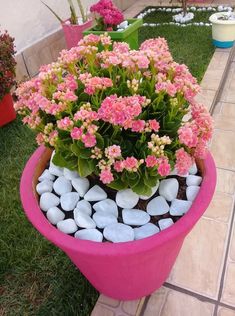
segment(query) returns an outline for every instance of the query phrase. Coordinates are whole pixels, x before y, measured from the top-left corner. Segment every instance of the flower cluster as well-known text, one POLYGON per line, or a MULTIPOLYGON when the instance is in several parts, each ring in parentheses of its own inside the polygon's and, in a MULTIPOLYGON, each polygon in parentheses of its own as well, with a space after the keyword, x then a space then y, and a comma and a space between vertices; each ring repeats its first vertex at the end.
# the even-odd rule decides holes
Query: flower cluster
POLYGON ((107 35, 96 36, 92 34, 83 38, 77 46, 68 51, 63 50, 57 62, 42 67, 39 76, 21 85, 17 91, 19 99, 15 107, 23 117, 23 122, 32 128, 38 131, 37 142, 56 149, 55 162, 59 165, 73 170, 77 170, 81 176, 88 176, 92 174, 99 177, 102 182, 114 189, 123 189, 128 187, 139 194, 149 195, 152 188, 160 178, 168 176, 173 168, 177 169, 178 174, 186 174, 195 160, 205 158, 207 151, 207 145, 212 135, 212 119, 204 106, 197 103, 194 98, 199 90, 196 80, 190 73, 187 67, 174 62, 165 39, 159 38, 145 41, 137 51, 132 51, 126 43, 113 43, 107 35))
POLYGON ((113 4, 111 0, 100 0, 95 4, 90 7, 90 11, 98 14, 100 18, 96 19, 97 23, 97 29, 95 30, 99 30, 112 31, 119 24, 124 20, 124 18, 122 12, 113 4))
POLYGON ((13 57, 15 52, 14 47, 14 40, 7 32, 3 33, 0 32, 0 76, 1 80, 0 89, 0 101, 6 94, 10 92, 10 90, 15 83, 15 67, 16 63, 14 57, 13 57))

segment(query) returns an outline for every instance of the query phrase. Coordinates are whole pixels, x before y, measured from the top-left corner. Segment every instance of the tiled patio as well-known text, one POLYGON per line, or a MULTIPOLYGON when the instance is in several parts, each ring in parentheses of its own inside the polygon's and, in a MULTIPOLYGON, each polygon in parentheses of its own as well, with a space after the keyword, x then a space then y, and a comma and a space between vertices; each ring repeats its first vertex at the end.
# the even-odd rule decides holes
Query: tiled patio
MULTIPOLYGON (((218 316, 235 316, 235 229, 234 206, 235 180, 235 59, 235 50, 221 50, 217 49, 201 84, 203 90, 197 99, 206 105, 213 115, 215 123, 215 132, 211 144, 211 150, 217 166, 217 185, 215 194, 209 208, 185 241, 183 247, 171 273, 164 286, 150 296, 137 301, 127 302, 116 301, 101 295, 93 311, 91 316, 139 316, 218 316)), ((157 5, 162 3, 158 0, 150 1, 139 0, 125 12, 127 17, 135 16, 148 5, 157 5)), ((225 4, 224 0, 207 1, 207 5, 225 4)), ((227 4, 234 4, 234 1, 226 1, 227 4)), ((175 4, 173 0, 169 5, 175 4)))

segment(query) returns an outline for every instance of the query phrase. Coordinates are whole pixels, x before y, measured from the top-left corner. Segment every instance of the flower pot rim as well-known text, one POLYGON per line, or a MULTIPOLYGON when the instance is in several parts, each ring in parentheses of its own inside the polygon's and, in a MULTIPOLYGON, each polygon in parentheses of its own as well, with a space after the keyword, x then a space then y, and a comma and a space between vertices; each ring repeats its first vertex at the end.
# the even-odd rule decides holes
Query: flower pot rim
POLYGON ((122 31, 116 32, 118 31, 95 31, 91 29, 94 27, 92 27, 88 29, 83 32, 83 35, 88 35, 92 33, 92 34, 99 35, 104 33, 108 33, 113 39, 123 39, 130 35, 130 33, 134 32, 137 29, 143 24, 143 19, 141 18, 130 18, 132 19, 127 19, 125 20, 131 23, 127 28, 122 31))
POLYGON ((48 221, 39 207, 38 201, 33 189, 33 181, 35 170, 41 157, 42 157, 46 150, 44 146, 40 146, 33 154, 28 161, 23 172, 20 183, 20 194, 23 207, 28 218, 34 226, 42 235, 62 249, 66 249, 69 251, 79 251, 92 255, 119 255, 121 254, 126 255, 150 250, 156 247, 161 246, 168 241, 173 240, 180 235, 184 235, 191 230, 194 225, 202 215, 208 206, 212 198, 215 189, 216 181, 216 170, 214 161, 212 156, 209 152, 204 162, 204 172, 200 190, 189 211, 178 221, 168 228, 152 236, 139 240, 135 240, 130 242, 116 243, 101 243, 85 240, 80 240, 61 232, 48 221))
POLYGON ((87 21, 82 24, 66 24, 67 21, 70 21, 70 18, 69 18, 65 20, 61 23, 63 26, 73 27, 77 27, 81 26, 80 27, 90 23, 91 21, 92 23, 92 18, 88 18, 87 21))
POLYGON ((226 15, 229 13, 227 12, 217 12, 213 14, 209 17, 209 21, 214 24, 227 25, 235 25, 235 20, 218 20, 218 16, 219 17, 225 14, 226 15))

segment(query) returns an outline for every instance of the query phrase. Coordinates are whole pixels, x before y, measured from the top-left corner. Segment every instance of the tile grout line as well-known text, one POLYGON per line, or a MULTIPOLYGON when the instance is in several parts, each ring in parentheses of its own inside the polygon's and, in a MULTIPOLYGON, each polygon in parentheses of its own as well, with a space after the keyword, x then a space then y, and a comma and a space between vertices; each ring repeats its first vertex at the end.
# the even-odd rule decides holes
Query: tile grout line
POLYGON ((233 212, 231 219, 231 223, 229 228, 229 232, 227 241, 226 250, 225 254, 223 267, 220 282, 220 284, 218 296, 217 303, 215 307, 214 314, 213 316, 217 316, 217 313, 219 305, 221 300, 224 283, 226 270, 229 253, 229 250, 232 236, 232 232, 234 223, 235 213, 235 207, 234 205, 233 212))
POLYGON ((21 52, 22 57, 26 70, 26 71, 28 75, 30 79, 31 77, 31 76, 28 69, 25 58, 23 51, 22 54, 21 52))
POLYGON ((139 313, 136 314, 136 316, 144 316, 144 314, 146 310, 148 303, 150 299, 151 295, 147 295, 149 296, 146 296, 142 306, 139 312, 139 313))

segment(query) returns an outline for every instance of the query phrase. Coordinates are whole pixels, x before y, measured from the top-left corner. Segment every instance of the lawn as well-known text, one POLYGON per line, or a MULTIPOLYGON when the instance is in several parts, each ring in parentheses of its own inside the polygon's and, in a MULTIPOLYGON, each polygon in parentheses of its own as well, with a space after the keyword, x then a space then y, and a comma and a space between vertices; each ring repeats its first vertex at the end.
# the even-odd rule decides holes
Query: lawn
MULTIPOLYGON (((66 255, 43 238, 31 225, 26 218, 20 204, 19 191, 19 182, 22 171, 27 160, 36 147, 33 133, 23 125, 18 117, 16 121, 3 128, 0 128, 0 168, 1 172, 0 183, 0 246, 1 251, 0 260, 0 315, 14 316, 19 315, 37 315, 45 316, 49 315, 88 316, 98 298, 98 294, 68 259, 66 255)), ((171 26, 161 26, 157 27, 143 27, 140 31, 140 42, 148 38, 163 36, 167 39, 172 53, 176 61, 185 63, 200 81, 212 56, 214 49, 211 44, 211 29, 207 27, 187 27, 183 28, 171 26)), ((145 17, 145 22, 156 23, 156 20, 163 19, 163 14, 155 13, 145 17)))

